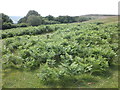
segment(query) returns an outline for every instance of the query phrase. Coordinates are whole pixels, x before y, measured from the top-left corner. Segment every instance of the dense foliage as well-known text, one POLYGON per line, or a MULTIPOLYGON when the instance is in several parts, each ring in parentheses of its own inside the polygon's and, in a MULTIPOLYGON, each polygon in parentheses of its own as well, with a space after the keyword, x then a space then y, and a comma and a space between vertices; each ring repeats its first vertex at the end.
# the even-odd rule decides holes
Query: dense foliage
POLYGON ((45 16, 47 17, 42 17, 38 12, 34 10, 30 10, 26 15, 27 16, 25 16, 19 20, 17 24, 13 24, 13 21, 9 18, 10 17, 6 15, 2 13, 3 14, 0 14, 2 17, 1 19, 0 17, 0 21, 2 21, 3 25, 2 23, 2 28, 3 30, 8 29, 21 27, 36 26, 42 25, 53 24, 67 23, 80 22, 87 21, 92 19, 94 19, 89 16, 73 16, 75 17, 69 16, 61 16, 55 17, 51 15, 45 16))
POLYGON ((13 27, 13 21, 9 18, 10 17, 4 14, 5 13, 0 13, 0 22, 2 22, 2 29, 11 29, 9 28, 13 27))
POLYGON ((30 10, 25 17, 21 18, 18 22, 19 23, 27 23, 29 25, 33 26, 37 26, 42 24, 42 18, 38 12, 34 10, 30 10))
MULTIPOLYGON (((4 23, 6 22, 6 23, 13 23, 13 21, 9 18, 10 17, 2 13, 0 14, 0 16, 2 16, 2 21, 4 23)), ((1 18, 1 17, 0 17, 1 18)))
POLYGON ((20 69, 35 70, 36 68, 40 68, 40 72, 38 74, 42 81, 56 80, 60 80, 65 77, 69 76, 71 77, 76 75, 80 75, 84 73, 88 73, 92 74, 100 72, 107 71, 110 66, 114 61, 115 58, 117 58, 117 52, 118 46, 117 44, 118 40, 117 31, 118 27, 116 23, 110 23, 106 24, 99 22, 95 22, 97 23, 86 23, 76 24, 46 25, 41 26, 37 27, 20 28, 13 30, 11 30, 3 31, 2 37, 3 37, 7 39, 3 39, 3 48, 2 52, 3 56, 2 55, 3 64, 3 68, 11 67, 15 67, 20 69), (37 35, 43 32, 46 33, 50 31, 56 31, 53 33, 49 33, 45 35, 37 35), (23 35, 24 36, 19 36, 19 35, 23 35), (7 38, 8 37, 13 37, 11 38, 7 38))
POLYGON ((41 34, 55 31, 59 29, 68 28, 64 26, 66 25, 59 25, 55 24, 57 25, 42 25, 37 27, 33 27, 19 28, 15 28, 3 31, 1 35, 2 38, 14 37, 15 36, 30 35, 37 35, 41 34))
POLYGON ((21 18, 18 22, 19 23, 28 23, 29 25, 36 26, 43 24, 52 24, 67 23, 80 22, 87 21, 93 18, 89 17, 85 16, 86 17, 82 16, 73 16, 75 17, 69 16, 61 16, 55 17, 51 15, 49 15, 45 17, 40 16, 40 15, 37 11, 31 10, 30 10, 25 17, 21 18))
POLYGON ((31 15, 27 18, 27 22, 29 25, 36 26, 43 24, 42 23, 42 18, 40 16, 31 15))
POLYGON ((12 18, 11 20, 9 16, 2 13, 0 15, 0 24, 2 25, 1 29, 4 30, 8 29, 22 27, 26 27, 30 25, 26 23, 14 24, 13 23, 12 18))

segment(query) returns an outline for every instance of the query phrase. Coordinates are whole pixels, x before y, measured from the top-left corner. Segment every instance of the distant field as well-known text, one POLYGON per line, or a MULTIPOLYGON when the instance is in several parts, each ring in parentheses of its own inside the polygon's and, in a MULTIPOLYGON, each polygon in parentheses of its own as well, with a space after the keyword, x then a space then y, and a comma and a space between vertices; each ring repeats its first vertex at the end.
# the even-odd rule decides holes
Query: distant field
POLYGON ((1 35, 3 39, 0 42, 3 44, 2 49, 2 54, 3 70, 2 74, 3 78, 2 87, 5 88, 62 88, 67 87, 72 88, 76 87, 77 88, 118 88, 118 59, 117 61, 118 55, 118 20, 117 16, 103 16, 103 17, 88 21, 80 23, 61 24, 45 25, 34 27, 19 28, 4 30, 1 35))
POLYGON ((98 21, 106 23, 114 22, 118 22, 118 16, 98 16, 100 17, 95 16, 97 17, 93 16, 93 17, 97 18, 95 20, 85 21, 88 22, 93 22, 98 21))

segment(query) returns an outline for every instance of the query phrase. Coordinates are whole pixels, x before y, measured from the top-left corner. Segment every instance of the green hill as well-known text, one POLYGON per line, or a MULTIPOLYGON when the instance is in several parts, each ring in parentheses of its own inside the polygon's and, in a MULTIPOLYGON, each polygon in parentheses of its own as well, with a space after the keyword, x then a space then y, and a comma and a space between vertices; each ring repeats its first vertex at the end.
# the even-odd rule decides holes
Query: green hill
POLYGON ((118 75, 117 65, 118 59, 117 61, 118 54, 117 56, 118 50, 118 31, 117 16, 111 16, 106 18, 100 18, 93 20, 80 23, 63 24, 43 25, 35 27, 31 27, 11 29, 5 30, 2 33, 2 38, 3 46, 2 50, 3 72, 3 83, 2 83, 4 88, 33 88, 31 87, 38 88, 51 88, 49 87, 58 88, 68 87, 72 88, 74 87, 81 88, 92 88, 90 87, 97 88, 118 88, 118 81, 117 83, 118 75))

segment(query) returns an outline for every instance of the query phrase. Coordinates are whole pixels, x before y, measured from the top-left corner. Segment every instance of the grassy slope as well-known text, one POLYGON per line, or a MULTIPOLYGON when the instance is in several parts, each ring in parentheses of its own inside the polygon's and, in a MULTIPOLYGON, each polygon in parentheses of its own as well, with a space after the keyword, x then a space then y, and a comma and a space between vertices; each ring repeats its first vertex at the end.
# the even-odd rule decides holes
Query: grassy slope
MULTIPOLYGON (((107 73, 101 76, 97 76, 85 75, 80 76, 78 81, 71 83, 66 83, 69 85, 61 86, 56 84, 58 83, 54 83, 50 85, 43 85, 40 81, 36 74, 38 72, 37 70, 33 72, 32 70, 32 72, 20 71, 13 69, 8 69, 4 71, 3 72, 3 88, 39 88, 56 87, 67 87, 71 86, 72 87, 89 88, 117 88, 118 86, 118 70, 116 65, 114 66, 110 69, 110 73, 107 73), (88 79, 85 79, 86 78, 88 79)), ((117 21, 117 17, 108 17, 110 18, 98 19, 97 21, 108 23, 109 22, 115 22, 117 21)), ((93 20, 92 21, 88 21, 85 23, 93 22, 97 20, 93 20)))
POLYGON ((3 76, 4 77, 3 80, 3 88, 41 88, 54 87, 73 87, 88 88, 117 88, 118 86, 118 75, 117 66, 115 66, 112 68, 111 69, 109 74, 107 73, 105 74, 108 74, 106 77, 106 75, 100 76, 99 76, 83 75, 79 77, 79 81, 75 82, 73 80, 73 83, 67 83, 67 85, 61 86, 60 86, 60 82, 58 86, 55 82, 53 85, 53 83, 50 85, 43 85, 40 81, 38 77, 36 75, 37 71, 31 72, 25 72, 24 70, 24 72, 16 70, 7 69, 7 70, 3 72, 5 72, 3 76))
POLYGON ((114 22, 118 22, 118 17, 116 16, 105 16, 94 20, 86 21, 88 23, 89 22, 93 22, 97 21, 107 23, 114 22))

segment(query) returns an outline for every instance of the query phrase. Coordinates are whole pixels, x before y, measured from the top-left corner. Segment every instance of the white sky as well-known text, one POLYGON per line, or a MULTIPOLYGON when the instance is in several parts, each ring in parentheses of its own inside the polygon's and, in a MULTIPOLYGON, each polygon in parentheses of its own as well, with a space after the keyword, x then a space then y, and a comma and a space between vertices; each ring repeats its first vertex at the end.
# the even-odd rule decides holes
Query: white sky
POLYGON ((50 14, 51 15, 55 16, 64 15, 76 16, 88 14, 118 14, 118 4, 119 0, 1 0, 0 3, 1 3, 0 8, 0 13, 2 13, 6 14, 10 16, 25 16, 29 10, 35 10, 41 14, 42 16, 46 16, 50 14))

